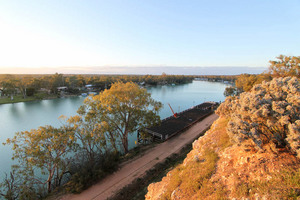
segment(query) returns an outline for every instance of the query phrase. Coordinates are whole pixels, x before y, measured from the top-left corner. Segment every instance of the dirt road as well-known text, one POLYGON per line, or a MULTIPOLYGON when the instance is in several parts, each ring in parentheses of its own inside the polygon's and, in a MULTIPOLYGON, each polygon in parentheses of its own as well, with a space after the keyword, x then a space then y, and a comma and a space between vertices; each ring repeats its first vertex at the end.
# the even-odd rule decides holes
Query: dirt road
POLYGON ((197 123, 187 130, 179 135, 175 137, 171 138, 167 141, 163 143, 159 144, 155 147, 149 150, 142 156, 126 164, 113 174, 108 176, 104 179, 98 183, 92 186, 88 189, 77 195, 67 195, 60 198, 60 200, 105 200, 113 194, 137 178, 142 176, 145 172, 153 167, 157 163, 161 162, 172 154, 180 151, 186 144, 190 143, 198 137, 200 133, 212 124, 218 117, 217 115, 213 114, 203 120, 197 123))

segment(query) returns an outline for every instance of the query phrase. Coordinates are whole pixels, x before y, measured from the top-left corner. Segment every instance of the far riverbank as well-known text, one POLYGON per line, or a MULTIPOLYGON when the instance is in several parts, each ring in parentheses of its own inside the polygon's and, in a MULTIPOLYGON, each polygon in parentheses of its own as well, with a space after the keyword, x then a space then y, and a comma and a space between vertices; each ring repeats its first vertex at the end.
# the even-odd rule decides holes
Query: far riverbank
POLYGON ((22 95, 16 95, 18 96, 14 96, 12 100, 10 96, 1 97, 0 100, 0 105, 3 104, 8 104, 24 102, 38 101, 45 100, 55 99, 58 98, 57 95, 50 95, 45 97, 41 99, 41 98, 34 96, 30 97, 26 97, 25 100, 22 95))

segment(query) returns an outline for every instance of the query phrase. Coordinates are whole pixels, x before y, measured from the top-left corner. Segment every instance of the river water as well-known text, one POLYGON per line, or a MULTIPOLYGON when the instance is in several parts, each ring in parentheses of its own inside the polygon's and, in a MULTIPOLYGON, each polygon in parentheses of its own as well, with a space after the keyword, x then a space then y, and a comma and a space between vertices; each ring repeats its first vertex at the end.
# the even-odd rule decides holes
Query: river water
MULTIPOLYGON (((12 162, 11 158, 13 153, 10 146, 5 146, 1 144, 6 141, 7 138, 12 138, 15 132, 24 131, 38 128, 40 126, 50 125, 58 127, 63 123, 57 118, 62 115, 69 116, 75 115, 78 108, 82 103, 85 97, 74 97, 72 98, 64 98, 49 100, 0 105, 0 165, 0 181, 4 174, 5 173, 9 173, 12 162)), ((164 106, 160 112, 161 119, 165 118, 173 114, 172 113, 168 105, 169 102, 175 112, 178 112, 207 101, 215 101, 217 102, 222 101, 226 98, 223 95, 226 85, 222 83, 199 81, 193 81, 192 83, 173 86, 162 86, 150 87, 146 89, 151 93, 153 99, 162 102, 164 106)), ((129 139, 129 147, 131 148, 135 146, 136 135, 132 135, 129 139)))

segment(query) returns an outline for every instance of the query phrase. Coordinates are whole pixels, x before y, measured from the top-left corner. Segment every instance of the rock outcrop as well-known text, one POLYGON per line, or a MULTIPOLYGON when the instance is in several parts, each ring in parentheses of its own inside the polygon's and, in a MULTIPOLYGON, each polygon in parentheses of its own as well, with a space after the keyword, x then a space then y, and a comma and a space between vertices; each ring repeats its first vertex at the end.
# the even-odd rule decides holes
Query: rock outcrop
POLYGON ((248 140, 240 144, 232 144, 226 131, 226 127, 228 120, 221 118, 214 123, 209 131, 193 143, 193 149, 187 156, 183 163, 172 170, 163 178, 161 182, 149 184, 146 200, 150 200, 169 199, 173 200, 182 199, 279 199, 296 198, 300 196, 300 161, 296 156, 286 149, 278 149, 271 145, 266 145, 263 150, 257 148, 252 141, 248 140))

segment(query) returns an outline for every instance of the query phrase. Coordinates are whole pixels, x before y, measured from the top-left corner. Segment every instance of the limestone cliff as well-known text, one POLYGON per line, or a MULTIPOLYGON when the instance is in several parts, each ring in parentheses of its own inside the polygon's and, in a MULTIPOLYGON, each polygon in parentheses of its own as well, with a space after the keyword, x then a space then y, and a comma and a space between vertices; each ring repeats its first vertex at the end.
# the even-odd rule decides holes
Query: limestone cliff
POLYGON ((171 199, 171 200, 184 199, 281 199, 295 199, 300 198, 300 161, 296 156, 286 149, 280 149, 276 148, 272 145, 265 145, 264 150, 257 148, 253 142, 247 140, 239 144, 232 144, 228 136, 226 129, 228 121, 225 117, 221 117, 214 123, 209 131, 193 143, 193 149, 187 156, 183 163, 173 169, 163 178, 161 182, 149 184, 146 200, 171 199))

